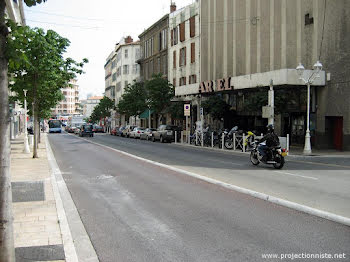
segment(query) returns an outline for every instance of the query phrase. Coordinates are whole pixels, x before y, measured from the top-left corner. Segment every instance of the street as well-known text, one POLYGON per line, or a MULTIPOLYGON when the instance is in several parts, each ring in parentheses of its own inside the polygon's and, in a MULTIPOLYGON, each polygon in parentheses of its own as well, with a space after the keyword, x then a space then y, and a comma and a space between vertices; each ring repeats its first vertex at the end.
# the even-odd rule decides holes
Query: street
MULTIPOLYGON (((262 254, 302 253, 345 253, 349 251, 350 233, 349 227, 273 204, 190 177, 176 172, 134 159, 104 147, 93 144, 75 136, 64 133, 49 135, 49 140, 58 164, 100 261, 262 261, 262 254)), ((316 188, 313 192, 306 192, 311 186, 310 180, 321 188, 321 182, 329 172, 326 166, 321 167, 305 163, 303 169, 296 163, 289 163, 284 172, 297 172, 306 176, 318 178, 317 180, 285 176, 275 173, 271 175, 272 169, 251 167, 246 155, 231 155, 166 144, 155 143, 110 136, 102 134, 88 139, 97 143, 105 144, 117 149, 193 171, 209 174, 213 171, 223 180, 227 180, 228 173, 239 184, 256 179, 255 186, 265 184, 271 183, 270 190, 279 185, 281 194, 289 188, 296 190, 296 184, 307 194, 317 194, 312 199, 327 199, 325 189, 316 188), (251 175, 250 180, 244 178, 246 173, 251 175)), ((337 195, 331 190, 330 183, 337 183, 336 179, 327 179, 329 194, 340 200, 346 201, 350 196, 339 189, 337 195)), ((332 173, 345 180, 347 171, 343 168, 336 170, 333 166, 332 173)), ((345 191, 348 184, 342 183, 345 191)), ((338 209, 344 208, 339 204, 338 209)))

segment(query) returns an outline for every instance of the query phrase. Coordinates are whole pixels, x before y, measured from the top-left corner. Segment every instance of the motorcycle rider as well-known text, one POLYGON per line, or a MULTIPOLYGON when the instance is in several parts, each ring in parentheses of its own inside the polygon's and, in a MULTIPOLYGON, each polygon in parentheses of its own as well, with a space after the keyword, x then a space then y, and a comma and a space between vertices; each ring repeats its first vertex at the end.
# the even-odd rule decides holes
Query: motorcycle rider
POLYGON ((269 147, 277 146, 279 144, 278 140, 279 141, 278 137, 274 132, 274 128, 272 124, 269 124, 267 127, 267 134, 257 142, 259 143, 258 150, 259 152, 262 157, 262 160, 260 161, 266 162, 267 160, 267 151, 269 147), (265 141, 266 141, 266 145, 260 143, 264 142, 265 141))

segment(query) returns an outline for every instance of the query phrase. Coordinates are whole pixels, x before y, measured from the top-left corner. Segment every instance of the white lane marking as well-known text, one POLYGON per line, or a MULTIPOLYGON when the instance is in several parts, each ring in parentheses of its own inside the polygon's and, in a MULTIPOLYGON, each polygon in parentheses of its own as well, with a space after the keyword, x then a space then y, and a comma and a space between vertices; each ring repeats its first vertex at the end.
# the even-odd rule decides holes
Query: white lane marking
POLYGON ((318 178, 309 176, 306 176, 295 174, 282 171, 273 171, 275 172, 287 175, 299 177, 305 178, 307 179, 318 180, 318 178))
POLYGON ((241 193, 276 204, 312 215, 316 216, 345 225, 350 226, 350 218, 339 215, 322 210, 314 208, 294 202, 256 191, 234 185, 227 183, 208 177, 178 168, 171 166, 147 159, 133 155, 117 149, 82 138, 78 137, 90 143, 91 143, 108 149, 130 157, 136 159, 158 166, 177 172, 194 177, 207 182, 213 184, 227 188, 241 193))

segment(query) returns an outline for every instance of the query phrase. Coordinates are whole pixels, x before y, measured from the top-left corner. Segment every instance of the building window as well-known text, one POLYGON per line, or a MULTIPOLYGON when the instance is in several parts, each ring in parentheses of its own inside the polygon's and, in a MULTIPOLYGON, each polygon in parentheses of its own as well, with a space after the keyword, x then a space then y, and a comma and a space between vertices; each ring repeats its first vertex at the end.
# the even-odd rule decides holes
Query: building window
POLYGON ((194 37, 195 35, 195 18, 194 16, 190 18, 190 37, 194 37))
POLYGON ((129 74, 129 66, 128 65, 124 65, 123 68, 123 74, 129 74))
POLYGON ((314 18, 309 16, 311 15, 308 13, 305 15, 305 26, 308 25, 315 23, 314 22, 314 18))
POLYGON ((125 58, 128 58, 128 50, 127 48, 124 52, 125 56, 125 58))
POLYGON ((191 43, 191 63, 194 63, 195 61, 195 43, 191 43))
POLYGON ((172 45, 176 45, 178 42, 178 29, 176 26, 171 32, 171 39, 172 45))
POLYGON ((173 86, 176 87, 176 78, 173 78, 173 86))
POLYGON ((196 75, 194 74, 195 75, 190 75, 189 78, 189 84, 193 84, 197 83, 196 75))
POLYGON ((180 49, 179 64, 180 67, 186 65, 186 47, 182 47, 184 48, 180 49))
POLYGON ((182 22, 180 25, 180 40, 181 42, 185 41, 185 22, 182 22))
POLYGON ((179 86, 187 85, 186 84, 186 77, 181 77, 179 80, 179 86))
POLYGON ((121 67, 118 67, 117 70, 116 75, 117 73, 117 77, 121 75, 121 67))
POLYGON ((152 77, 153 75, 154 70, 153 65, 154 67, 153 62, 153 61, 152 59, 149 63, 149 77, 152 77))
POLYGON ((115 59, 112 63, 112 69, 116 67, 116 61, 115 59))
POLYGON ((173 51, 173 67, 175 70, 176 66, 176 51, 173 51))
POLYGON ((157 72, 155 73, 161 73, 161 61, 159 56, 157 59, 157 71, 156 69, 157 72))
POLYGON ((163 67, 162 73, 163 75, 167 75, 167 67, 168 69, 167 61, 167 57, 165 54, 163 57, 162 67, 163 67))
POLYGON ((128 86, 128 81, 125 81, 124 84, 124 88, 128 86))
POLYGON ((140 57, 140 49, 138 48, 134 50, 136 51, 135 54, 135 60, 138 60, 140 57))
POLYGON ((115 73, 113 73, 112 77, 112 81, 116 81, 117 74, 115 73))

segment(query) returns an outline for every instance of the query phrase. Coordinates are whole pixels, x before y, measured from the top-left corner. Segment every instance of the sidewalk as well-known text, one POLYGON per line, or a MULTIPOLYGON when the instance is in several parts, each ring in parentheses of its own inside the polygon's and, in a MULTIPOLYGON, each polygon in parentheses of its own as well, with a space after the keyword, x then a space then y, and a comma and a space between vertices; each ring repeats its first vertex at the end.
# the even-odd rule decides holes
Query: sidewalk
POLYGON ((55 196, 52 183, 46 149, 45 138, 46 134, 42 134, 38 150, 39 158, 35 159, 32 158, 32 153, 28 154, 23 154, 24 142, 23 144, 23 134, 16 139, 11 141, 11 175, 13 203, 15 253, 17 262, 28 261, 66 261, 59 218, 58 220, 58 216, 55 196))

